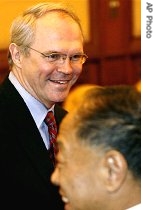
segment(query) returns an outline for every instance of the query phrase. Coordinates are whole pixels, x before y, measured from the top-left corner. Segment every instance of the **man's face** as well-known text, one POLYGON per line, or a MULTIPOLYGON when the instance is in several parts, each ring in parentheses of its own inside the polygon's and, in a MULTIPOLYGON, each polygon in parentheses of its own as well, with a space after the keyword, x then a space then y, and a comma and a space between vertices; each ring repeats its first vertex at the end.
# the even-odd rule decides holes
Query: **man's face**
POLYGON ((63 122, 60 128, 60 132, 58 136, 58 147, 59 151, 57 155, 57 164, 54 172, 51 177, 51 180, 54 184, 59 185, 60 189, 59 191, 65 204, 65 210, 92 210, 99 209, 97 210, 103 209, 102 205, 103 199, 103 194, 104 188, 103 190, 102 184, 103 180, 101 176, 101 158, 100 154, 96 150, 92 148, 87 145, 80 143, 75 134, 75 129, 71 120, 67 117, 63 122))
MULTIPOLYGON (((63 64, 57 64, 54 62, 50 62, 42 55, 34 50, 30 49, 30 54, 27 58, 22 54, 20 58, 21 63, 20 70, 20 76, 22 85, 36 98, 43 103, 48 107, 49 107, 56 102, 60 102, 64 100, 68 94, 71 87, 76 81, 82 71, 82 64, 76 65, 71 64, 68 57, 63 64)), ((47 55, 53 52, 56 52, 68 55, 69 56, 79 53, 83 53, 83 40, 81 32, 78 26, 71 18, 67 17, 61 18, 55 13, 49 13, 38 19, 35 30, 35 39, 33 43, 30 47, 34 49, 47 55)))

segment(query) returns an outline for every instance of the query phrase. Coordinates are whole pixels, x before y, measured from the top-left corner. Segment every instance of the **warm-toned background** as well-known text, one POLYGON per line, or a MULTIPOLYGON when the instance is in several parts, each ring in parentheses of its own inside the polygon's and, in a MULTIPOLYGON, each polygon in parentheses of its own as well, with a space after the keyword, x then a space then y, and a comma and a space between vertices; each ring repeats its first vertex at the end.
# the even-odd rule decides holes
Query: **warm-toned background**
MULTIPOLYGON (((80 17, 85 37, 85 52, 90 56, 87 62, 84 66, 84 70, 79 80, 76 85, 86 83, 103 85, 120 84, 134 84, 141 79, 141 19, 140 21, 141 13, 141 0, 62 0, 71 6, 80 17)), ((12 20, 25 9, 33 4, 40 2, 40 0, 1 0, 0 3, 0 81, 1 83, 8 72, 7 55, 7 51, 9 43, 9 30, 12 20)), ((46 2, 50 0, 41 0, 46 2)), ((52 2, 60 2, 56 0, 52 2)))

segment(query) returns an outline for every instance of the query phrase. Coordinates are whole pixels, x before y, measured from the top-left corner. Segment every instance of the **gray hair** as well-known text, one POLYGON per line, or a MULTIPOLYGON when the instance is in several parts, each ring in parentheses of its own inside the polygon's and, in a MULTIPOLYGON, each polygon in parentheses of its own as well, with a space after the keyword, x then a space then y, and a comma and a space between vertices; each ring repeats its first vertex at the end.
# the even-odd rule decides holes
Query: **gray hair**
MULTIPOLYGON (((11 26, 10 31, 10 42, 13 43, 18 44, 16 45, 20 46, 20 50, 24 55, 28 55, 29 51, 28 47, 33 43, 35 36, 35 32, 36 20, 46 14, 52 12, 56 12, 60 13, 60 15, 64 16, 68 16, 72 18, 78 25, 83 35, 82 27, 79 19, 75 13, 68 8, 64 4, 60 3, 43 2, 45 3, 40 3, 31 7, 26 10, 19 16, 14 20, 11 26)), ((12 56, 11 58, 11 54, 9 51, 8 57, 8 61, 11 67, 13 65, 12 56)))

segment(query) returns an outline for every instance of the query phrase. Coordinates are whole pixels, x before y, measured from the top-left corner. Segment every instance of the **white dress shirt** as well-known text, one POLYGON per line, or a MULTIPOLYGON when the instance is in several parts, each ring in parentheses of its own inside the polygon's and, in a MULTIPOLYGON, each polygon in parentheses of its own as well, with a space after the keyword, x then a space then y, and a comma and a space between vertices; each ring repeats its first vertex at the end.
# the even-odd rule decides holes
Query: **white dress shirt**
MULTIPOLYGON (((48 110, 47 109, 42 103, 35 98, 23 88, 19 82, 14 75, 13 72, 10 72, 9 75, 9 79, 14 86, 17 90, 25 102, 36 124, 37 128, 38 128, 43 140, 45 145, 47 149, 50 147, 49 140, 49 135, 47 126, 44 121, 45 118, 48 110)), ((50 110, 54 111, 54 105, 50 110)))

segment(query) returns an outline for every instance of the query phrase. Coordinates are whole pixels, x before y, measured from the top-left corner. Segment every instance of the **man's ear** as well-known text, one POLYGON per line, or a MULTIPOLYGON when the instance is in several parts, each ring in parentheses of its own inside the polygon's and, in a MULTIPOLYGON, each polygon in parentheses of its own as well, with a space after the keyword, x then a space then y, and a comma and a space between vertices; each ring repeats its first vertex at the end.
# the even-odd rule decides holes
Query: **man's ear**
POLYGON ((104 156, 105 161, 104 162, 106 170, 105 177, 105 185, 108 191, 111 192, 115 191, 119 189, 123 183, 125 179, 127 174, 127 170, 128 168, 127 163, 123 155, 119 152, 115 150, 112 150, 105 153, 105 158, 104 156))
POLYGON ((11 43, 9 47, 9 50, 11 54, 12 58, 12 59, 15 64, 16 65, 20 68, 21 67, 21 63, 20 54, 21 56, 19 49, 19 48, 15 43, 11 43))

